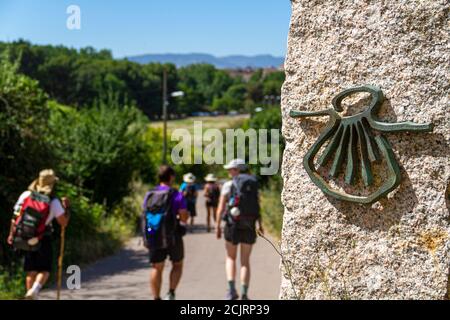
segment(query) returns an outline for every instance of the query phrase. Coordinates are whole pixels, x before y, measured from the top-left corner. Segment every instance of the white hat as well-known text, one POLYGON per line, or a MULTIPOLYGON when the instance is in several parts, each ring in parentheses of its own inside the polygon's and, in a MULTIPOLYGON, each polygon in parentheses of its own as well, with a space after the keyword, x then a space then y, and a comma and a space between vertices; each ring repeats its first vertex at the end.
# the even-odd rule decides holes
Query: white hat
POLYGON ((225 164, 224 169, 228 170, 230 169, 234 169, 245 170, 247 167, 244 160, 240 159, 235 159, 231 161, 226 165, 225 164))
POLYGON ((213 174, 211 173, 209 174, 203 179, 207 182, 213 182, 217 181, 217 177, 213 174))
POLYGON ((191 183, 195 182, 196 178, 192 173, 188 173, 184 175, 183 176, 183 181, 187 183, 191 183))

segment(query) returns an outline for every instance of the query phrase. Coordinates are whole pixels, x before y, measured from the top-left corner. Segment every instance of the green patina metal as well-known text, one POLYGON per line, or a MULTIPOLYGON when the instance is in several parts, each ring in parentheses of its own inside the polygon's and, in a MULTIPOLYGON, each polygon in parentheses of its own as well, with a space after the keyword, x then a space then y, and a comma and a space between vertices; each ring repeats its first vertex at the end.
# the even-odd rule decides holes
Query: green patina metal
POLYGON ((326 194, 340 200, 366 204, 372 204, 392 191, 400 184, 401 178, 400 169, 390 145, 380 133, 385 132, 389 133, 406 131, 415 132, 429 132, 433 130, 432 124, 416 124, 411 122, 391 123, 383 122, 376 118, 376 114, 385 99, 382 90, 373 86, 362 86, 346 90, 337 95, 332 101, 333 108, 321 111, 291 111, 290 116, 295 118, 325 116, 329 116, 329 120, 324 130, 305 156, 303 163, 306 170, 313 182, 326 194), (360 175, 366 187, 374 184, 372 169, 372 163, 386 159, 388 177, 386 181, 382 183, 376 191, 366 196, 353 195, 332 189, 328 182, 320 175, 315 166, 314 162, 318 153, 327 141, 329 141, 317 161, 318 166, 324 167, 330 163, 329 177, 336 178, 343 170, 345 160, 344 184, 354 185, 360 170, 360 175), (364 111, 358 114, 342 118, 338 113, 343 111, 341 103, 347 97, 353 94, 366 92, 371 95, 370 106, 364 111), (376 135, 373 134, 372 129, 380 132, 376 135))

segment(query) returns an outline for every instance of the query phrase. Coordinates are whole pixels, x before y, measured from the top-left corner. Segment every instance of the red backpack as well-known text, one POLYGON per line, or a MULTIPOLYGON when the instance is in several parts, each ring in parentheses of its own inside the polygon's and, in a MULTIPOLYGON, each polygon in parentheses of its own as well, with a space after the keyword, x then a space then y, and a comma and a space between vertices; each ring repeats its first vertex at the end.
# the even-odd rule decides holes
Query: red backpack
POLYGON ((32 192, 23 202, 20 213, 15 222, 13 246, 17 249, 28 251, 35 251, 39 249, 40 245, 40 241, 44 237, 46 229, 46 222, 50 212, 50 207, 51 197, 36 192, 32 192))

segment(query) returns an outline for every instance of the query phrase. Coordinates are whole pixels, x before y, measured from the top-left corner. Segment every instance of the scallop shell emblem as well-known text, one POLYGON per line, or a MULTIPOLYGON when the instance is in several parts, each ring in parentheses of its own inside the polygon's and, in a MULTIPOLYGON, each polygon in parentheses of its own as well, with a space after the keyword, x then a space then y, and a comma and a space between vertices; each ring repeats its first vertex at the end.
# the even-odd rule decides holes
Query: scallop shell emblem
POLYGON ((294 118, 325 116, 330 117, 324 130, 306 154, 303 163, 308 174, 314 183, 326 194, 339 200, 365 204, 372 204, 392 191, 401 183, 400 169, 388 140, 382 134, 408 131, 413 132, 429 132, 433 130, 432 124, 418 124, 411 122, 388 123, 378 120, 376 115, 384 100, 384 94, 380 88, 367 85, 346 90, 338 94, 332 101, 333 108, 320 111, 291 111, 290 116, 294 118), (353 195, 341 190, 332 187, 318 170, 320 167, 328 169, 328 178, 336 178, 342 173, 344 177, 344 185, 354 185, 356 180, 360 178, 365 187, 374 187, 375 191, 365 195, 353 195), (342 116, 338 113, 343 111, 342 101, 354 93, 370 93, 370 106, 362 112, 351 116, 342 116), (374 184, 373 165, 384 159, 386 164, 387 177, 379 186, 374 184))

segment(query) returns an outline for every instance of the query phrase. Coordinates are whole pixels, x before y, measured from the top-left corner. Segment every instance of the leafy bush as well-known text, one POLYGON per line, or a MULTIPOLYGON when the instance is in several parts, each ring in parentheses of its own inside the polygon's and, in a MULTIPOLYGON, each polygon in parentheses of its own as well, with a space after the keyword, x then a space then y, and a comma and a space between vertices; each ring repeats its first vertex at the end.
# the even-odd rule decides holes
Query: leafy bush
POLYGON ((282 225, 283 215, 283 207, 280 196, 281 192, 281 186, 276 182, 270 182, 268 187, 264 188, 261 192, 260 196, 261 202, 261 213, 264 226, 268 229, 269 232, 279 239, 281 236, 282 225))
POLYGON ((64 178, 79 187, 93 191, 91 197, 93 201, 106 204, 110 208, 129 193, 129 185, 137 171, 144 170, 150 166, 146 161, 145 155, 146 151, 142 136, 144 132, 144 117, 135 107, 121 107, 111 100, 108 104, 102 102, 96 106, 78 111, 69 108, 63 109, 53 106, 49 124, 51 135, 51 142, 54 148, 59 164, 58 168, 64 178))
POLYGON ((0 265, 8 268, 11 262, 15 261, 14 256, 5 243, 9 229, 12 212, 12 207, 19 194, 26 189, 31 181, 29 177, 34 177, 37 171, 52 164, 53 158, 51 150, 46 143, 47 130, 46 121, 48 117, 47 99, 46 95, 38 86, 37 82, 17 73, 18 66, 7 62, 8 58, 2 58, 0 63, 0 186, 0 265))

